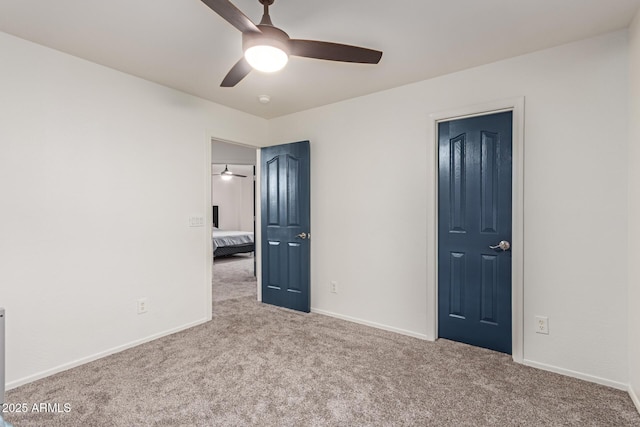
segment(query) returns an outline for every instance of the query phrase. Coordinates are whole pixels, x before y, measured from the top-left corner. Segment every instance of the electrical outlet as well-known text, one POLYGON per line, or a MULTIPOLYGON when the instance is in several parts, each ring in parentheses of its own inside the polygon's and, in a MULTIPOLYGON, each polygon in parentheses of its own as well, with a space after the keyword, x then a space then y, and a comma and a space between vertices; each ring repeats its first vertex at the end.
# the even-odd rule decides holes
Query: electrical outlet
POLYGON ((548 317, 544 316, 535 316, 536 333, 543 334, 549 334, 548 317))
POLYGON ((137 300, 137 313, 139 314, 143 314, 147 312, 148 308, 147 299, 145 298, 141 298, 137 300))
POLYGON ((338 285, 336 281, 330 281, 330 292, 333 293, 337 293, 337 291, 338 285))

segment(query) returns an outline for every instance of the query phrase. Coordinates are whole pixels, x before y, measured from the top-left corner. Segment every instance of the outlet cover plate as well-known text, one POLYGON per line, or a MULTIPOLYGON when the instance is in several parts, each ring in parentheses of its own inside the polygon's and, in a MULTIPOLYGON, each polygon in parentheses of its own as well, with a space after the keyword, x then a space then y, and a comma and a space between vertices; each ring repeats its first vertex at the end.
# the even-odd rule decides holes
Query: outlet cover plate
POLYGON ((333 293, 337 293, 337 289, 338 285, 336 281, 330 281, 330 292, 333 293))
POLYGON ((147 300, 146 298, 141 298, 137 300, 137 312, 138 314, 142 314, 147 313, 148 309, 148 305, 147 300))
POLYGON ((535 323, 536 333, 549 335, 549 332, 548 317, 544 316, 536 316, 535 319, 535 323))

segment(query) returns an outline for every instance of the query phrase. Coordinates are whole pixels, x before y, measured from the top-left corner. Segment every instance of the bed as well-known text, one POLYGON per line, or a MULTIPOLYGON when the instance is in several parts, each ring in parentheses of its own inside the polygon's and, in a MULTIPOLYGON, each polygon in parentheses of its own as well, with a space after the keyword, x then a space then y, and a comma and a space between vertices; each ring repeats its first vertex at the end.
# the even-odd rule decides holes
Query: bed
POLYGON ((219 229, 219 217, 218 206, 213 206, 213 223, 212 240, 214 257, 220 257, 243 253, 250 253, 255 251, 254 234, 253 232, 230 230, 223 230, 219 229))

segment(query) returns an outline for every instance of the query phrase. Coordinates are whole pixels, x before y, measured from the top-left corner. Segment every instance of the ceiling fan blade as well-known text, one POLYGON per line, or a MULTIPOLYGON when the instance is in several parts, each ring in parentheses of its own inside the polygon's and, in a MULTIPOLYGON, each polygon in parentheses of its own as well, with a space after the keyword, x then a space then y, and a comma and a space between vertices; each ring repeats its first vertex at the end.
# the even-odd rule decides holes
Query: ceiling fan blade
POLYGON ((235 65, 234 65, 225 77, 222 82, 220 86, 223 87, 232 87, 239 83, 242 79, 248 75, 252 68, 243 56, 235 65))
POLYGON ((255 24, 235 6, 229 0, 202 0, 206 5, 228 22, 243 33, 248 32, 255 32, 259 33, 261 32, 255 24))
POLYGON ((232 176, 245 178, 248 176, 239 174, 232 173, 229 174, 232 176))
POLYGON ((300 40, 292 39, 290 42, 290 55, 319 59, 346 62, 358 63, 377 64, 380 60, 383 52, 375 50, 354 46, 328 42, 309 40, 300 40))

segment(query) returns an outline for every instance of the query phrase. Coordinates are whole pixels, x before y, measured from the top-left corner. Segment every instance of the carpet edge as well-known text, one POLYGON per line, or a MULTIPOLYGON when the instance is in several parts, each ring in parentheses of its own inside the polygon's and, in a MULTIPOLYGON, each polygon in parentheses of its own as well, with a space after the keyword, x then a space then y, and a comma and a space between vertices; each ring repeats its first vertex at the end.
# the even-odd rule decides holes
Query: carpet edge
POLYGON ((357 318, 336 313, 326 310, 311 307, 311 313, 323 315, 371 327, 412 337, 427 341, 433 341, 428 338, 426 334, 423 334, 386 325, 357 318))
POLYGON ((633 388, 631 384, 629 384, 628 388, 628 392, 638 412, 640 413, 640 400, 638 396, 633 388))
POLYGON ((165 337, 208 322, 210 319, 203 318, 199 320, 192 322, 161 332, 121 345, 104 350, 97 353, 68 362, 7 383, 6 388, 7 391, 32 382, 63 372, 68 370, 126 350, 157 339, 165 337))
POLYGON ((624 391, 628 391, 629 386, 625 383, 600 377, 593 375, 567 369, 527 359, 523 359, 523 365, 547 371, 578 379, 602 385, 624 391))

